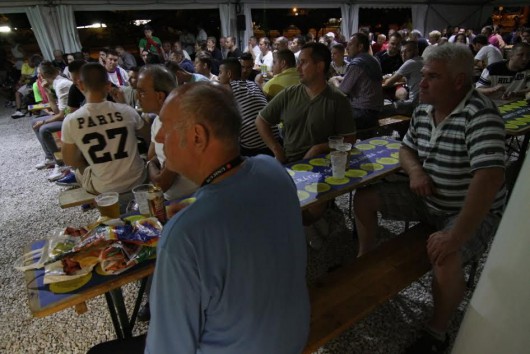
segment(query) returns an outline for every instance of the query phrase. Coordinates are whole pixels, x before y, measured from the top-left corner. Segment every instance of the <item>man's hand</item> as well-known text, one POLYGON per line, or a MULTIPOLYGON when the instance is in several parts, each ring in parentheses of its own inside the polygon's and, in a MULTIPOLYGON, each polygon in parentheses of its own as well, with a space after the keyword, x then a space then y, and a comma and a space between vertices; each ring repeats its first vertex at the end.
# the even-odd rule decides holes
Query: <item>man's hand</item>
POLYGON ((438 231, 430 235, 427 244, 427 251, 431 264, 441 265, 446 257, 451 254, 459 251, 461 246, 460 242, 454 234, 452 234, 451 230, 446 231, 438 231))
POLYGON ((265 82, 264 78, 263 78, 262 74, 258 74, 255 78, 255 83, 259 85, 261 88, 265 82))
POLYGON ((333 76, 335 77, 331 77, 328 81, 328 83, 336 87, 340 86, 344 78, 340 76, 333 76))
POLYGON ((525 90, 521 90, 523 91, 507 91, 502 95, 501 99, 506 100, 514 99, 518 97, 524 98, 527 91, 525 90))
POLYGON ((112 89, 111 87, 110 94, 111 96, 116 103, 119 103, 126 104, 125 96, 123 90, 117 87, 113 87, 112 89))
POLYGON ((43 121, 37 121, 33 126, 32 128, 35 130, 39 129, 39 128, 45 124, 47 124, 43 121))
POLYGON ((492 86, 492 91, 495 92, 503 92, 507 89, 506 88, 504 85, 500 84, 497 85, 493 87, 492 86))
POLYGON ((321 144, 318 145, 315 145, 310 148, 306 153, 303 158, 306 159, 308 159, 322 154, 326 152, 328 152, 322 148, 321 144))
POLYGON ((434 188, 432 180, 425 171, 421 170, 422 171, 416 171, 409 175, 410 183, 410 189, 416 194, 420 196, 428 196, 434 194, 434 188))

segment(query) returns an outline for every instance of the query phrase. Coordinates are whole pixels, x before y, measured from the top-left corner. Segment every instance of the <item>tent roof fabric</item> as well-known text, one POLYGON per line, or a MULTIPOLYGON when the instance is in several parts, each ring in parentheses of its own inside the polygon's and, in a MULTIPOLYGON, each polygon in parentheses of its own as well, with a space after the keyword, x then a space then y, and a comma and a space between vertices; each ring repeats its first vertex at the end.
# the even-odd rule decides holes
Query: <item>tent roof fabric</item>
MULTIPOLYGON (((25 0, 12 0, 10 1, 3 1, 0 5, 0 10, 12 7, 21 7, 37 5, 82 5, 135 5, 146 4, 146 0, 61 0, 57 1, 49 0, 35 0, 31 1, 25 0)), ((488 5, 493 6, 528 5, 528 0, 466 0, 465 2, 456 0, 406 0, 399 2, 399 5, 441 4, 462 5, 488 5)), ((152 0, 147 2, 149 5, 174 7, 175 6, 195 8, 208 7, 222 3, 229 3, 229 1, 201 0, 152 0)), ((339 6, 343 4, 373 5, 382 4, 395 5, 396 3, 390 0, 362 0, 358 1, 354 0, 346 1, 339 0, 334 2, 339 6)), ((251 0, 247 1, 243 0, 242 3, 255 4, 269 7, 274 3, 285 4, 285 0, 268 0, 266 6, 262 1, 256 0, 251 0)), ((300 0, 296 3, 299 6, 316 4, 326 2, 328 1, 316 0, 300 0)))

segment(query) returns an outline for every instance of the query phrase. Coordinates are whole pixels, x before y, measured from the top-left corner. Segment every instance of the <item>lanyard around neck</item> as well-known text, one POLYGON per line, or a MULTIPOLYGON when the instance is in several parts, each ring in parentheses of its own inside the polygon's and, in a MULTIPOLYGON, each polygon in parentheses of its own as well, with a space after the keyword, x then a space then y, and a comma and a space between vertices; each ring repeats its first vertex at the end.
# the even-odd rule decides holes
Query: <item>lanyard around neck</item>
POLYGON ((201 185, 201 187, 207 185, 211 183, 217 178, 225 173, 241 164, 243 161, 243 159, 240 155, 223 165, 218 168, 207 177, 201 185))

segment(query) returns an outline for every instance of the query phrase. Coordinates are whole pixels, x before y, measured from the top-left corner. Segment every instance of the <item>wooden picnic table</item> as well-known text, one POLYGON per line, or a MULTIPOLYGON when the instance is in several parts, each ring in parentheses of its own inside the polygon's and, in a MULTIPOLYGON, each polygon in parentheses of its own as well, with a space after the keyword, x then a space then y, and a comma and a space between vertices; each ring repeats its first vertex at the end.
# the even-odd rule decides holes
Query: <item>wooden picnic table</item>
MULTIPOLYGON (((34 317, 43 317, 71 307, 75 308, 78 313, 86 312, 86 301, 104 294, 117 336, 121 339, 131 337, 133 328, 145 288, 146 277, 154 273, 155 259, 140 264, 122 274, 109 276, 100 274, 96 269, 84 277, 70 281, 47 285, 43 283, 44 269, 28 270, 25 274, 30 309, 34 317), (121 286, 138 280, 142 280, 132 315, 129 319, 125 306, 121 286)), ((372 138, 355 144, 351 154, 345 178, 337 179, 332 177, 329 155, 323 155, 313 158, 286 165, 286 169, 293 179, 296 185, 301 208, 305 209, 315 204, 331 200, 335 197, 382 178, 400 169, 398 154, 400 143, 392 139, 380 138, 372 138)), ((30 245, 30 249, 41 248, 45 241, 41 240, 30 245)))

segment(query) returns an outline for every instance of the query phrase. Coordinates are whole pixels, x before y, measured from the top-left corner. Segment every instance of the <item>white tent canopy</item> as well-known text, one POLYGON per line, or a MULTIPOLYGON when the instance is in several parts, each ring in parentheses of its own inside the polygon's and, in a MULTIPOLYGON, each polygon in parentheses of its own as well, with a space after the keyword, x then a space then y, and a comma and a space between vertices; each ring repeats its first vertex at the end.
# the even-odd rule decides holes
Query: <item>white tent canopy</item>
POLYGON ((514 0, 500 1, 468 0, 464 2, 424 0, 408 1, 398 3, 387 0, 341 1, 308 0, 289 3, 279 0, 270 0, 266 2, 255 0, 226 1, 200 0, 173 1, 169 0, 154 0, 146 3, 142 0, 65 0, 58 1, 44 0, 30 1, 22 0, 13 0, 0 2, 0 13, 26 13, 43 54, 46 58, 51 59, 53 49, 62 49, 66 52, 78 51, 81 47, 75 23, 74 11, 162 10, 181 9, 207 9, 218 8, 221 25, 221 36, 233 35, 241 39, 241 43, 245 43, 252 34, 252 9, 272 8, 290 8, 296 6, 302 8, 340 8, 342 19, 341 32, 347 37, 359 29, 359 9, 364 8, 411 8, 413 27, 425 34, 434 29, 441 29, 449 25, 478 29, 485 23, 492 12, 494 6, 527 6, 529 1, 514 0), (236 26, 236 9, 245 16, 246 30, 238 32, 236 26))

